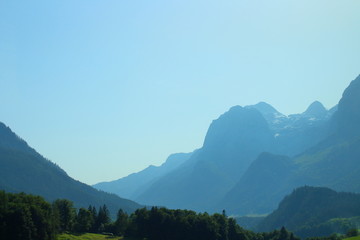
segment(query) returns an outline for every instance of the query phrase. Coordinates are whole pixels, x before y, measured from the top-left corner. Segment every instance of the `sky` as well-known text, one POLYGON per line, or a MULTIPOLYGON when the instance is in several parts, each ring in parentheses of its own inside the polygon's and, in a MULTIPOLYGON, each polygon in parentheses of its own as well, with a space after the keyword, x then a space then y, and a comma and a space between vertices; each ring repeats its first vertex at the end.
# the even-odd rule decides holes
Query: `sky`
POLYGON ((265 101, 284 114, 301 113, 316 99, 330 109, 339 101, 344 90, 360 73, 360 0, 354 0, 220 0, 31 0, 0 0, 0 121, 7 125, 41 154, 61 167, 72 177, 88 184, 117 179, 141 170, 150 165, 161 165, 171 153, 192 151, 202 146, 205 135, 211 122, 234 105, 243 106, 265 101))

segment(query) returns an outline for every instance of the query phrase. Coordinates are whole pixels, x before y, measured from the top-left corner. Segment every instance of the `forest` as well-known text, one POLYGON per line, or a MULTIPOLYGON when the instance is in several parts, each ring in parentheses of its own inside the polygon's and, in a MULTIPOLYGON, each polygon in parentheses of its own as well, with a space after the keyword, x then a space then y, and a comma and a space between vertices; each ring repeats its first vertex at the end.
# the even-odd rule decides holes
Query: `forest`
POLYGON ((0 239, 27 240, 56 240, 58 235, 62 233, 83 233, 87 232, 114 235, 134 239, 163 240, 167 239, 178 240, 183 239, 192 240, 298 240, 298 238, 284 228, 266 233, 256 233, 246 230, 239 226, 233 218, 227 217, 225 211, 211 215, 207 213, 197 213, 193 211, 183 210, 172 210, 164 208, 153 207, 148 209, 144 208, 139 209, 129 215, 121 209, 118 211, 116 219, 112 220, 108 209, 105 204, 97 209, 93 206, 86 208, 75 209, 71 201, 64 199, 59 199, 50 204, 41 197, 22 193, 7 193, 4 191, 0 191, 0 239))

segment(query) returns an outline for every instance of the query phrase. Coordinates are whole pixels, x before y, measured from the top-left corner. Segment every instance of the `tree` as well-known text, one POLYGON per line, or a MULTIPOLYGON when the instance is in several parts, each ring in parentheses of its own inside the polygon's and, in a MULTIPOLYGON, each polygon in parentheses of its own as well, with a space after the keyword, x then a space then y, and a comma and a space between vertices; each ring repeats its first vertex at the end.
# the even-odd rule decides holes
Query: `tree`
POLYGON ((75 224, 74 229, 77 232, 89 232, 91 228, 94 221, 93 218, 92 213, 88 210, 84 208, 80 208, 77 215, 75 224))
POLYGON ((279 240, 287 240, 289 236, 288 232, 287 231, 284 226, 280 229, 279 238, 279 240))
POLYGON ((214 214, 213 217, 215 219, 217 226, 219 237, 218 239, 221 240, 228 240, 228 219, 226 218, 226 214, 224 209, 223 212, 220 216, 220 214, 214 214))
POLYGON ((91 214, 91 220, 92 220, 90 229, 88 230, 91 232, 96 233, 97 231, 96 223, 97 215, 97 211, 95 207, 91 205, 89 205, 88 209, 91 214))
POLYGON ((101 232, 105 231, 106 226, 110 223, 110 214, 108 209, 106 205, 105 204, 102 206, 100 206, 99 211, 97 217, 95 221, 95 227, 97 232, 101 232))
POLYGON ((5 215, 7 211, 8 207, 8 198, 7 194, 3 191, 0 191, 0 239, 6 239, 5 236, 6 226, 5 219, 5 215))
POLYGON ((129 221, 128 216, 122 209, 120 209, 117 214, 117 218, 114 224, 114 233, 117 235, 124 235, 126 229, 129 223, 127 222, 129 221))
POLYGON ((29 195, 24 193, 14 194, 0 192, 0 239, 25 240, 34 240, 38 239, 47 240, 51 240, 55 239, 55 231, 53 226, 51 205, 42 198, 38 196, 29 195))
POLYGON ((70 201, 66 199, 58 199, 53 203, 53 207, 55 214, 58 218, 59 226, 59 232, 71 231, 73 230, 73 226, 75 222, 75 218, 76 214, 75 209, 73 206, 73 202, 70 201))

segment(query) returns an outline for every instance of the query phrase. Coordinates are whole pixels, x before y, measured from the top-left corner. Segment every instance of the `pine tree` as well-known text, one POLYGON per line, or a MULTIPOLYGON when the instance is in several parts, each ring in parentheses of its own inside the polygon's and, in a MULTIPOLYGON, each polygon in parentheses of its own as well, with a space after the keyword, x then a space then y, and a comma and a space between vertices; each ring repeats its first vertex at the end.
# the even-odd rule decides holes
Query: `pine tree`
POLYGON ((127 222, 129 221, 128 216, 122 209, 120 209, 117 214, 117 218, 114 224, 114 233, 117 235, 124 235, 126 229, 129 223, 127 222))

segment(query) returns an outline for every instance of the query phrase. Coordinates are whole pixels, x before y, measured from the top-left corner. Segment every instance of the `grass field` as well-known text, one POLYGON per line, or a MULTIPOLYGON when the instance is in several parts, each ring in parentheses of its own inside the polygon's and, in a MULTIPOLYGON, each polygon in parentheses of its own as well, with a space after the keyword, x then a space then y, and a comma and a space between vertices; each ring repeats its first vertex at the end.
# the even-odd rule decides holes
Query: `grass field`
POLYGON ((87 233, 79 235, 66 234, 62 234, 58 236, 57 240, 126 240, 122 237, 116 237, 99 234, 87 233))
POLYGON ((360 235, 358 236, 353 237, 342 239, 345 240, 360 240, 360 235))

